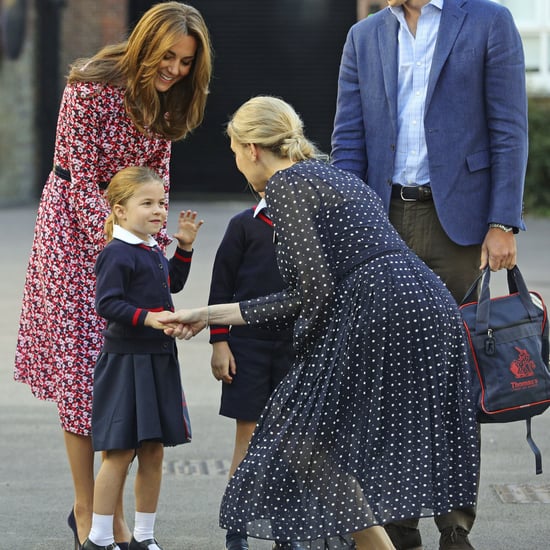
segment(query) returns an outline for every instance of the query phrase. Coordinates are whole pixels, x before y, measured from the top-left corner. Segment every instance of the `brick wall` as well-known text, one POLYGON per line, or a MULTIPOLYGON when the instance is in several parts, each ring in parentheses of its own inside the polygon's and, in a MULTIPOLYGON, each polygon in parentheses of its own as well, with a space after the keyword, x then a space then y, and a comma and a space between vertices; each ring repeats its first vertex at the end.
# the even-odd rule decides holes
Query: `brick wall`
POLYGON ((69 65, 77 58, 90 56, 97 52, 104 45, 121 41, 126 38, 127 30, 127 0, 69 0, 63 12, 60 62, 62 77, 66 75, 69 65))
MULTIPOLYGON (((10 59, 0 50, 0 207, 18 203, 35 201, 40 192, 40 187, 43 183, 37 175, 39 163, 37 157, 39 148, 36 121, 36 80, 37 76, 36 51, 36 14, 34 1, 27 3, 26 26, 22 51, 16 59, 10 59)), ((128 0, 65 0, 62 12, 59 63, 59 91, 63 88, 69 66, 76 58, 91 56, 104 45, 125 39, 127 32, 128 0)))
POLYGON ((35 152, 34 128, 33 89, 34 78, 33 67, 33 19, 30 9, 27 12, 23 47, 17 59, 11 59, 0 49, 0 207, 20 203, 27 202, 33 196, 34 166, 33 160, 35 152))

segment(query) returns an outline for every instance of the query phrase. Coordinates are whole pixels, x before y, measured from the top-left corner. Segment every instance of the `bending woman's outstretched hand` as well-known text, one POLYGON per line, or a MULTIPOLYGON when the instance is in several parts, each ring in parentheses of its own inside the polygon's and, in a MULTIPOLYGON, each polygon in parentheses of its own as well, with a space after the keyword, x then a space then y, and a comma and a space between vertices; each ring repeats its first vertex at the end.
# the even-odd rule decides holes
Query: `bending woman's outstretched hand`
POLYGON ((238 302, 228 304, 219 304, 205 307, 190 309, 183 309, 173 312, 164 312, 158 316, 156 320, 164 325, 164 330, 165 334, 181 339, 188 340, 196 335, 210 324, 241 325, 246 324, 241 314, 238 302))

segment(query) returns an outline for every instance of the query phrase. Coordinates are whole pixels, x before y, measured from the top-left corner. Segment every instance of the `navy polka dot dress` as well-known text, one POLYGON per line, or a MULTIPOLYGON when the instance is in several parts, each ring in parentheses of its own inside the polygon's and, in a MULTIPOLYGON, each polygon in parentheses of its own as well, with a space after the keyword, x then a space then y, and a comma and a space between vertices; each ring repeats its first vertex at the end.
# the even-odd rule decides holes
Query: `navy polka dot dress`
POLYGON ((469 388, 469 372, 460 316, 453 299, 438 277, 407 247, 390 224, 377 195, 355 176, 319 161, 303 161, 275 174, 267 184, 266 198, 277 233, 277 251, 281 272, 290 287, 281 293, 240 303, 242 314, 249 324, 293 325, 298 357, 290 372, 274 392, 259 421, 247 455, 228 484, 221 506, 220 526, 259 538, 301 542, 308 549, 354 548, 350 534, 367 527, 405 518, 437 515, 475 504, 478 464, 477 428, 469 388))

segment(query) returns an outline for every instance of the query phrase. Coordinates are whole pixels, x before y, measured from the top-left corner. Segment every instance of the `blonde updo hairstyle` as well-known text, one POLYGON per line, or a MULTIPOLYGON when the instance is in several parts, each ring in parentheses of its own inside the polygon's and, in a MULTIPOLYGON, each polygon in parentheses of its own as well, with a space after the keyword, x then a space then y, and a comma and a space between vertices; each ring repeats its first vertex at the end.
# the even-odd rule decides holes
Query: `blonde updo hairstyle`
POLYGON ((149 183, 156 182, 164 187, 164 181, 157 173, 147 167, 137 166, 132 166, 122 169, 114 175, 106 189, 105 197, 110 207, 111 211, 104 224, 104 232, 107 242, 111 241, 113 237, 113 229, 114 225, 119 223, 113 211, 115 205, 125 205, 128 200, 134 195, 140 186, 149 183))
POLYGON ((281 99, 273 96, 256 96, 244 103, 233 115, 227 125, 226 132, 230 138, 241 144, 251 143, 270 151, 280 158, 289 159, 295 162, 310 159, 327 159, 327 155, 323 154, 312 142, 305 137, 302 119, 290 105, 281 99))

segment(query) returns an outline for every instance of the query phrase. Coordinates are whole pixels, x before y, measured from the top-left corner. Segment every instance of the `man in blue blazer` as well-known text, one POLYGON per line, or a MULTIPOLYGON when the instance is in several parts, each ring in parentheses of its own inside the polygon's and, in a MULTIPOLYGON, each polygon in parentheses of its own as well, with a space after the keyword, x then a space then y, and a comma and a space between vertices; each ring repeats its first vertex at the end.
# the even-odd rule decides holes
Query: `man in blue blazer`
MULTIPOLYGON (((332 141, 332 161, 339 167, 354 172, 380 195, 394 225, 409 245, 444 281, 456 300, 460 302, 481 268, 488 264, 492 270, 514 267, 516 260, 515 232, 525 228, 522 218, 522 198, 528 150, 527 135, 527 107, 524 58, 521 40, 509 10, 491 0, 387 0, 389 7, 358 22, 350 29, 344 46, 339 75, 337 106, 332 141)), ((440 550, 473 549, 467 537, 475 517, 475 509, 461 509, 435 519, 441 532, 440 550)), ((417 519, 387 527, 397 550, 409 550, 422 548, 417 519)))
MULTIPOLYGON (((421 204, 433 207, 445 235, 465 253, 470 266, 474 256, 476 264, 467 278, 471 283, 480 267, 488 262, 493 270, 514 266, 516 258, 514 236, 499 227, 489 228, 494 222, 507 228, 524 229, 522 218, 522 196, 527 157, 527 108, 524 58, 521 40, 509 11, 491 0, 388 0, 389 7, 355 24, 350 30, 345 44, 340 68, 337 106, 332 143, 332 157, 335 165, 354 172, 378 192, 391 215, 392 184, 425 184, 434 200, 404 204, 412 209, 421 204), (416 61, 413 55, 400 62, 401 49, 418 41, 410 29, 403 29, 404 21, 426 34, 420 23, 434 12, 439 12, 434 42, 428 45, 428 55, 416 61), (414 125, 422 131, 420 153, 415 156, 414 139, 408 141, 407 129, 414 125), (416 63, 425 76, 425 82, 420 83, 409 65, 416 63), (420 167, 419 171, 402 169, 410 165, 420 167), (410 81, 401 82, 400 75, 405 74, 410 81)), ((463 281, 454 293, 459 301, 464 295, 469 282, 463 281)), ((393 186, 393 195, 399 197, 401 191, 393 186)), ((460 256, 452 265, 461 263, 460 256)), ((434 267, 441 262, 436 257, 434 267)))

